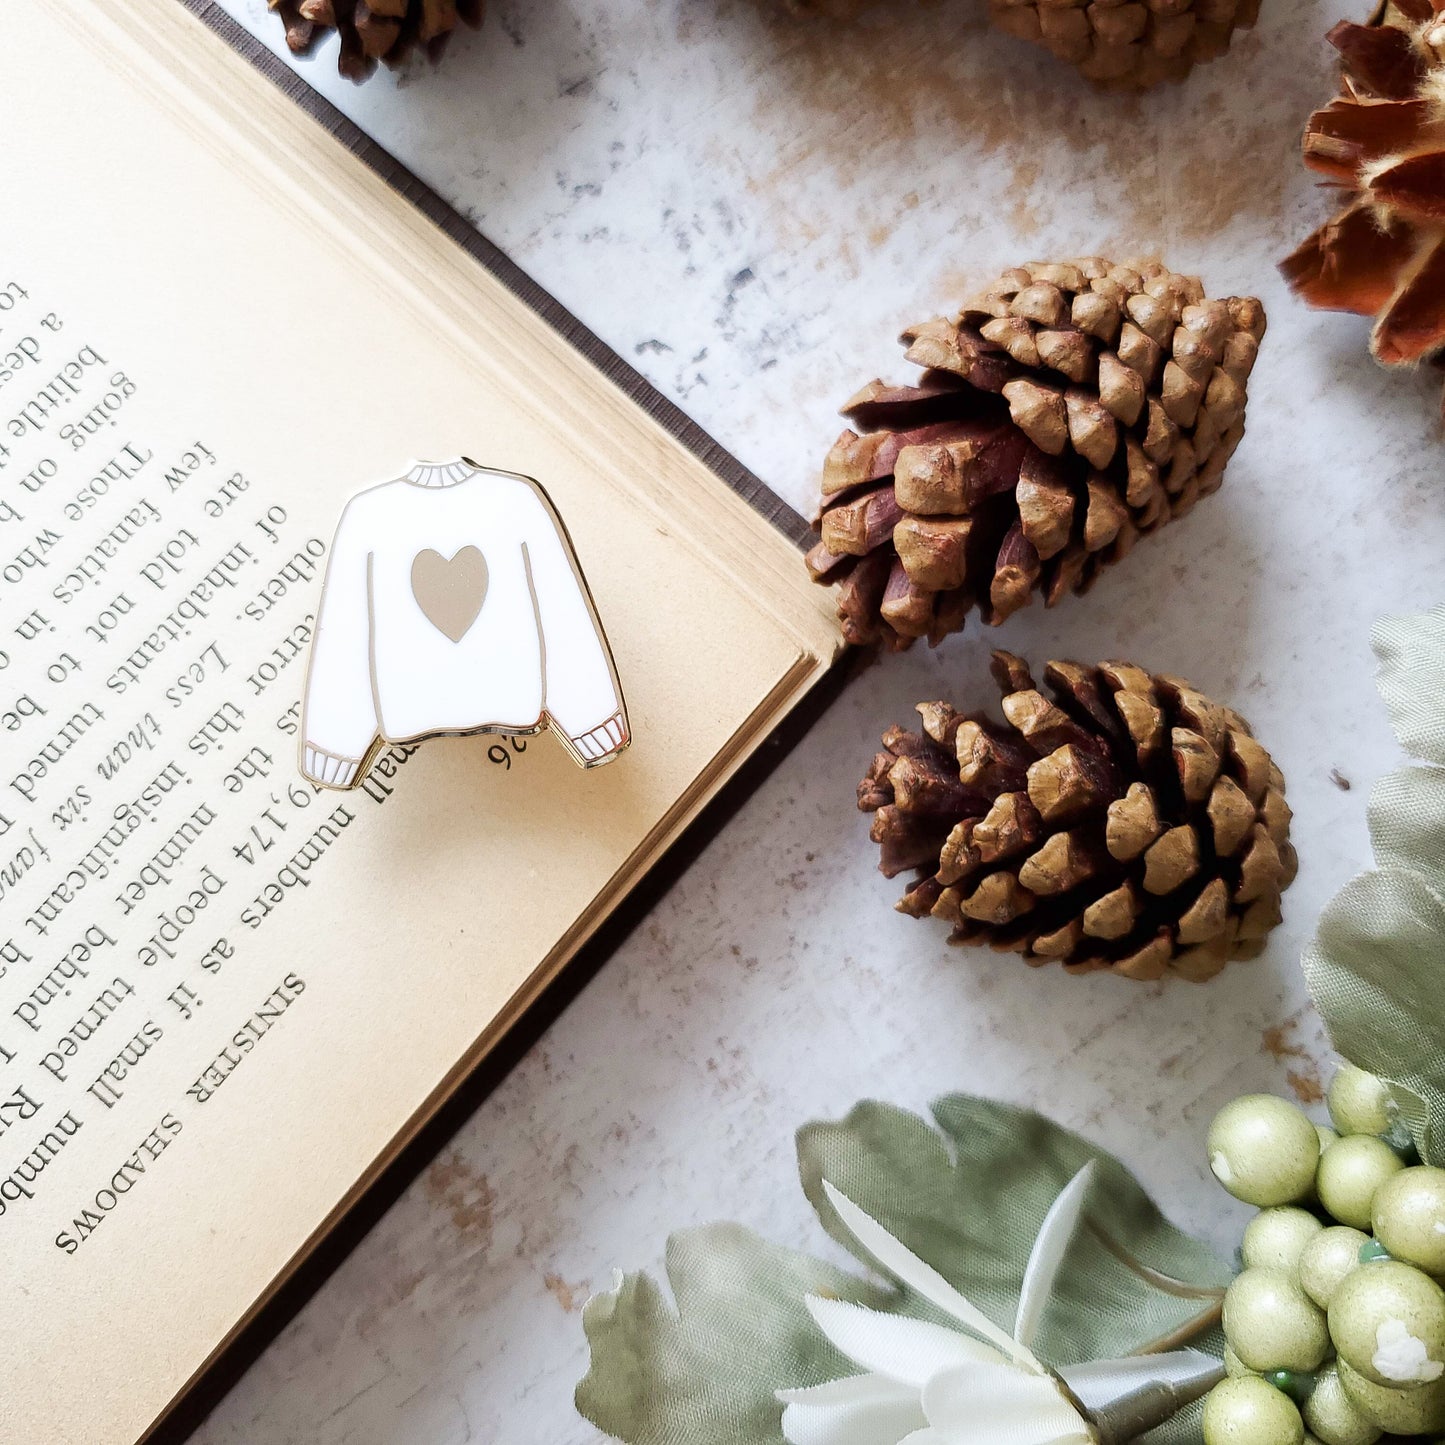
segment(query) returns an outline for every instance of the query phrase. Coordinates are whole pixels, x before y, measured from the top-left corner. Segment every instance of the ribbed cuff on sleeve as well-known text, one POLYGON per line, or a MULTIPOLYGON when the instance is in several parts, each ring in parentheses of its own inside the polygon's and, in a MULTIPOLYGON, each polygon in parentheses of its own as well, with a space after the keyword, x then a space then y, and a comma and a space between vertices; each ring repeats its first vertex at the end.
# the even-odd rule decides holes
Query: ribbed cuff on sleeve
POLYGON ((629 730, 620 710, 597 727, 581 735, 570 738, 572 745, 585 761, 590 763, 603 760, 622 751, 630 740, 629 730))
POLYGON ((304 749, 302 773, 313 781, 324 786, 341 789, 352 787, 362 761, 332 754, 307 742, 304 749))

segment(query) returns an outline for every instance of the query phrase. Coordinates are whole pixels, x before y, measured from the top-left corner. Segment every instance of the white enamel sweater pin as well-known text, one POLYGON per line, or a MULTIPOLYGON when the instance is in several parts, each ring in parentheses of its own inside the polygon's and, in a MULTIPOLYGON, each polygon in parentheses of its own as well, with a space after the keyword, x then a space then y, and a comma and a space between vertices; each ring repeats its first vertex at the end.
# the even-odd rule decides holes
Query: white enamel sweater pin
POLYGON ((630 744, 628 716, 610 648, 564 524, 542 486, 528 477, 482 467, 466 458, 413 465, 401 476, 355 495, 342 512, 329 557, 307 673, 300 743, 300 771, 318 785, 338 789, 355 788, 383 747, 444 735, 532 735, 549 727, 584 769, 608 763, 630 744))

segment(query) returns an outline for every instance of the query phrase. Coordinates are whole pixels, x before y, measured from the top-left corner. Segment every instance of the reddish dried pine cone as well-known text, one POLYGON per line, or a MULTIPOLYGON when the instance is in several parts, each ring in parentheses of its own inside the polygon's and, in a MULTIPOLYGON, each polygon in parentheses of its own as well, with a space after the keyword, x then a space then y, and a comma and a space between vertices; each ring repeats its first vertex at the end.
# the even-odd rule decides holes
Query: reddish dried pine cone
POLYGON ((1445 361, 1445 19, 1428 0, 1394 0, 1379 7, 1368 25, 1340 22, 1327 35, 1342 57, 1341 96, 1311 116, 1302 142, 1305 163, 1335 187, 1344 204, 1279 267, 1291 287, 1313 306, 1374 317, 1370 351, 1383 365, 1409 367, 1423 361, 1445 361))
POLYGON ((807 557, 815 581, 838 584, 838 611, 848 641, 901 648, 959 630, 975 606, 986 623, 997 623, 1042 592, 1047 606, 1090 587, 1101 569, 1219 486, 1226 463, 1243 436, 1247 381, 1265 328, 1264 309, 1255 297, 1206 301, 1200 281, 1171 273, 1155 261, 1121 266, 1093 258, 1055 265, 1036 263, 1006 273, 952 321, 936 319, 903 333, 907 358, 926 369, 916 386, 868 385, 843 408, 850 423, 825 460, 820 540, 807 557))
POLYGON ((340 35, 338 72, 354 81, 366 80, 375 70, 379 61, 395 69, 418 47, 434 62, 439 60, 459 22, 478 29, 484 18, 485 0, 268 0, 268 8, 281 14, 287 44, 292 53, 305 54, 324 36, 334 30, 340 35))
POLYGON ((1003 696, 1003 725, 981 713, 959 714, 947 703, 921 703, 922 733, 892 727, 858 790, 858 807, 875 814, 871 837, 881 846, 880 869, 887 876, 919 870, 897 908, 916 917, 932 915, 953 924, 952 943, 988 942, 994 949, 1020 952, 1031 965, 1059 961, 1072 972, 1106 970, 1143 981, 1174 975, 1202 982, 1231 960, 1255 957, 1280 917, 1280 897, 1296 872, 1282 775, 1242 718, 1183 683, 1125 663, 1048 663, 1044 675, 1054 701, 1041 694, 1022 659, 996 651, 993 668, 1003 696))

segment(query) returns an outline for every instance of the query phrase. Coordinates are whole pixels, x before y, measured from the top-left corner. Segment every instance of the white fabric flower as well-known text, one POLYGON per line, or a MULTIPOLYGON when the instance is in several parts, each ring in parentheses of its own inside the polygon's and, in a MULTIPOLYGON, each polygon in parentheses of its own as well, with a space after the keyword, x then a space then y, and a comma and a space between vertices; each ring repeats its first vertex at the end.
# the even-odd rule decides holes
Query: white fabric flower
POLYGON ((837 1300, 808 1296, 806 1306, 831 1344, 866 1372, 810 1388, 780 1391, 783 1433, 790 1445, 1094 1445, 1098 1435, 1030 1348, 1080 1212, 1093 1168, 1082 1169, 1058 1197, 1045 1219, 1026 1268, 1013 1336, 996 1326, 934 1270, 830 1184, 822 1186, 844 1225, 887 1273, 957 1322, 959 1329, 889 1314, 837 1300))

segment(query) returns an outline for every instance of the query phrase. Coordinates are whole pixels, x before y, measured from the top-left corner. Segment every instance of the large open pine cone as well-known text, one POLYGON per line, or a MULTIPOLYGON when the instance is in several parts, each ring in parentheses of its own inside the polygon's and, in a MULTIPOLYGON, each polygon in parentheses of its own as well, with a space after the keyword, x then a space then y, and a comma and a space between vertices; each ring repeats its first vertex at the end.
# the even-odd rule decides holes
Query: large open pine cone
POLYGON ((1226 463, 1243 435, 1247 382, 1266 323, 1262 304, 1254 297, 1207 301, 1199 279, 1173 274, 1155 261, 1118 265, 1094 258, 1060 264, 1035 263, 1007 272, 952 320, 934 319, 903 333, 907 359, 926 369, 914 387, 869 383, 842 410, 857 429, 844 430, 824 463, 821 540, 807 556, 814 579, 839 585, 838 608, 847 640, 903 648, 959 630, 975 606, 986 623, 997 623, 1042 592, 1047 606, 1090 586, 1102 568, 1124 556, 1139 538, 1186 512, 1219 486, 1226 463))
POLYGON ((397 67, 419 45, 433 62, 439 59, 459 21, 477 29, 483 21, 485 0, 268 0, 268 8, 281 14, 290 51, 304 55, 327 32, 337 30, 341 41, 338 62, 339 73, 357 82, 373 74, 378 61, 397 67))
POLYGON ((1260 0, 1110 0, 989 0, 992 23, 1009 34, 1043 45, 1056 57, 1073 65, 1088 79, 1113 88, 1144 89, 1165 81, 1180 81, 1195 65, 1218 58, 1228 50, 1234 29, 1251 27, 1257 18, 1260 0))
POLYGON ((1107 970, 1143 981, 1174 975, 1200 981, 1216 975, 1229 960, 1254 957, 1280 917, 1280 897, 1297 870, 1282 775, 1242 718, 1176 678, 1153 675, 1132 664, 1050 662, 1043 674, 1055 701, 1042 695, 1021 658, 996 651, 993 670, 1003 695, 1003 725, 981 713, 959 714, 947 702, 921 703, 922 733, 892 727, 858 790, 858 807, 875 813, 871 836, 880 846, 884 875, 920 870, 897 908, 914 916, 933 915, 953 924, 952 943, 988 942, 996 949, 1020 952, 1033 965, 1059 960, 1071 971, 1107 970))
POLYGON ((1387 366, 1411 366, 1423 360, 1445 360, 1445 14, 1437 14, 1430 0, 1389 0, 1367 25, 1340 22, 1327 35, 1342 57, 1342 92, 1337 99, 1311 116, 1303 140, 1304 161, 1343 192, 1343 206, 1279 267, 1292 288, 1314 306, 1376 317, 1369 344, 1374 357, 1387 366))

